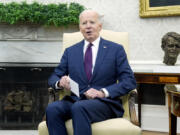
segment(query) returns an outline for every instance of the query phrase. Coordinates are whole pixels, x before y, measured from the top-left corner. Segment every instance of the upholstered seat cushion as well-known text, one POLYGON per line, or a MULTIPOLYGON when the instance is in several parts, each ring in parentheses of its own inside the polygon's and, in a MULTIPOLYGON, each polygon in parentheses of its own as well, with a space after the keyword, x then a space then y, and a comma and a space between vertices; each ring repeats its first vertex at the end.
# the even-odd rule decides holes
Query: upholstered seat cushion
MULTIPOLYGON (((140 135, 141 133, 141 129, 137 126, 132 124, 130 121, 123 118, 114 118, 116 119, 111 119, 100 122, 94 123, 92 125, 92 131, 93 135, 140 135)), ((39 124, 38 129, 39 135, 49 135, 48 132, 47 126, 46 125, 46 121, 44 121, 39 124)), ((67 131, 68 131, 68 135, 73 135, 72 120, 68 120, 66 123, 67 131)))

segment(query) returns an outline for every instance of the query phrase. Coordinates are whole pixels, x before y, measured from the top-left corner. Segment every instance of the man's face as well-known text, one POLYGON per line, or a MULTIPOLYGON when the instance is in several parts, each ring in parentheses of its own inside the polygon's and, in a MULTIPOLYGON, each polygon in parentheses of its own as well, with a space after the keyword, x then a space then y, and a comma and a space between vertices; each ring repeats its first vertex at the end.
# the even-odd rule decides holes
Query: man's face
POLYGON ((87 41, 92 42, 94 41, 98 38, 100 30, 101 30, 102 26, 100 22, 98 21, 98 17, 97 13, 96 13, 92 11, 89 11, 82 13, 80 17, 80 25, 79 23, 80 30, 84 37, 87 41))
POLYGON ((166 42, 166 47, 164 49, 166 53, 167 53, 169 57, 176 58, 180 52, 180 43, 178 41, 171 37, 169 37, 167 43, 166 42))

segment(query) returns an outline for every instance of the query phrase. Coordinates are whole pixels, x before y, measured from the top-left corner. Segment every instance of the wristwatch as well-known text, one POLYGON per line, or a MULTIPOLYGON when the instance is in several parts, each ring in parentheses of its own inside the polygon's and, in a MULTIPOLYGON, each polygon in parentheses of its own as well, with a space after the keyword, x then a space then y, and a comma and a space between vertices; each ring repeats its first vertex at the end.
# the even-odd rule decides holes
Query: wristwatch
POLYGON ((60 87, 60 81, 58 81, 57 84, 58 89, 61 89, 59 90, 64 89, 61 85, 60 87))

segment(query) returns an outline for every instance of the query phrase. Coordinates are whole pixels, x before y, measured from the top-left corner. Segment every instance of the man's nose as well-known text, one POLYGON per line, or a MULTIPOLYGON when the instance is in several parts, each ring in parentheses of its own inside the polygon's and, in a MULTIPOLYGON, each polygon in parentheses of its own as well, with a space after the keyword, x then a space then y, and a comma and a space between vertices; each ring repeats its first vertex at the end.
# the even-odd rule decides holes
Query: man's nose
POLYGON ((88 28, 92 27, 91 26, 91 23, 88 22, 86 26, 88 28))
POLYGON ((174 46, 171 46, 170 51, 174 52, 174 50, 175 52, 177 48, 175 47, 177 46, 172 45, 174 46))

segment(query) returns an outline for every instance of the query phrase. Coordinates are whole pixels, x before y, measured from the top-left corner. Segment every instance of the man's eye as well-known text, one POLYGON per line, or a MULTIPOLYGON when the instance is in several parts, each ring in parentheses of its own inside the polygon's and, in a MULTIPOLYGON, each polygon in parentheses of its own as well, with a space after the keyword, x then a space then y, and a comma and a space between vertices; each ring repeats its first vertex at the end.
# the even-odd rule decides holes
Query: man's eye
POLYGON ((173 47, 180 48, 180 45, 176 44, 172 44, 167 46, 170 48, 175 48, 173 47))
POLYGON ((88 23, 84 22, 82 24, 84 25, 88 23))
POLYGON ((169 48, 173 48, 175 46, 173 45, 168 45, 169 48))
POLYGON ((93 24, 96 22, 92 21, 89 23, 93 24))

